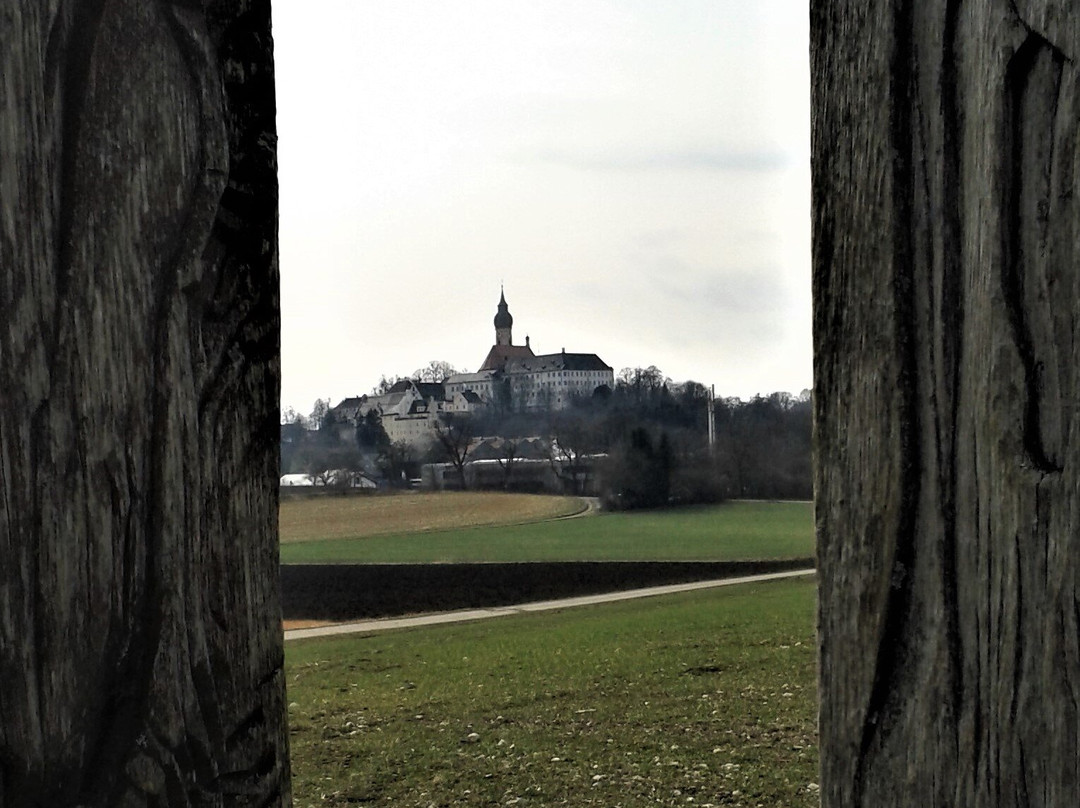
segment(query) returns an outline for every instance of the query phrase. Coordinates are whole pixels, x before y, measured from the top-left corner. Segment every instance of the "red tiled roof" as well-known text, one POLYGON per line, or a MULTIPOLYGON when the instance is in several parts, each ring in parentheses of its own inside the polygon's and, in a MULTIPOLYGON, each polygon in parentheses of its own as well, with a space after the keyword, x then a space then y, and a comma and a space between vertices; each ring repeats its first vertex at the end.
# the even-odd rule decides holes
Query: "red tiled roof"
POLYGON ((529 346, 499 345, 493 345, 479 370, 483 371, 500 369, 509 359, 526 359, 534 357, 534 353, 529 346))

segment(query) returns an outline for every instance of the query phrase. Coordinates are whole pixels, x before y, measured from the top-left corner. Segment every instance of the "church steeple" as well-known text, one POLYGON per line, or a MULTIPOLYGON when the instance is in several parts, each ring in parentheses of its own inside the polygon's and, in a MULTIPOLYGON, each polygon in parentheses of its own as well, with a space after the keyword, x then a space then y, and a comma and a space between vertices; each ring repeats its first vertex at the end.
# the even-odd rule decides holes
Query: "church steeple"
POLYGON ((480 368, 480 372, 489 371, 504 371, 511 360, 525 360, 535 358, 526 336, 526 344, 521 346, 514 346, 512 340, 512 332, 513 318, 510 314, 503 289, 500 283, 500 299, 494 321, 496 336, 495 343, 491 348, 480 368))
POLYGON ((497 314, 494 319, 494 323, 496 334, 495 345, 512 345, 512 332, 513 319, 509 312, 504 293, 501 287, 497 314))

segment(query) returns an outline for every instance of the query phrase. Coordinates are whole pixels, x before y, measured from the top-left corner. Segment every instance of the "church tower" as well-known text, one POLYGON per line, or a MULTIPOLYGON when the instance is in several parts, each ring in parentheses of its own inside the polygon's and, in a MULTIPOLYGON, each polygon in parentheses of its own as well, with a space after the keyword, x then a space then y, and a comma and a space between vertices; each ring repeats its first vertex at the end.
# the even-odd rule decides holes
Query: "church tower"
POLYGON ((494 319, 494 323, 496 336, 495 343, 496 346, 508 346, 512 345, 512 338, 511 333, 512 329, 513 319, 509 312, 503 291, 501 288, 497 314, 494 319))
POLYGON ((531 359, 534 355, 529 344, 529 338, 526 337, 525 345, 515 346, 512 341, 512 331, 513 319, 509 312, 504 293, 500 287, 500 299, 497 313, 494 319, 495 333, 495 342, 481 366, 478 372, 504 370, 508 361, 531 359))

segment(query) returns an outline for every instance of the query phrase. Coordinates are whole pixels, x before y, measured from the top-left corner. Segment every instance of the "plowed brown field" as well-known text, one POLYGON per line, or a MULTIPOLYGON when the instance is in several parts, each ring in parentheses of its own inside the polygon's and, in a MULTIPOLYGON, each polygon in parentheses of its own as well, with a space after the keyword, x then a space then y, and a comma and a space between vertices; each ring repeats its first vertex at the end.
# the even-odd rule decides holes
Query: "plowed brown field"
POLYGON ((525 523, 574 514, 585 509, 585 503, 579 498, 571 497, 483 492, 437 492, 366 496, 327 496, 282 500, 279 512, 280 539, 282 543, 327 539, 338 539, 488 525, 525 523))

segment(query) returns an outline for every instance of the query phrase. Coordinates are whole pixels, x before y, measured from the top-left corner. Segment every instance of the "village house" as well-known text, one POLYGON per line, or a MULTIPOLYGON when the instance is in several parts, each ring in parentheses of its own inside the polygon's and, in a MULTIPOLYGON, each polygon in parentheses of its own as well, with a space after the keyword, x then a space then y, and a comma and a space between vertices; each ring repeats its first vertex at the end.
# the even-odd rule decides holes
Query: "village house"
POLYGON ((397 382, 383 395, 367 395, 345 399, 332 410, 337 422, 355 425, 373 408, 379 413, 383 427, 391 442, 405 442, 424 449, 433 438, 434 420, 440 413, 451 410, 442 384, 421 382, 409 378, 397 382))

